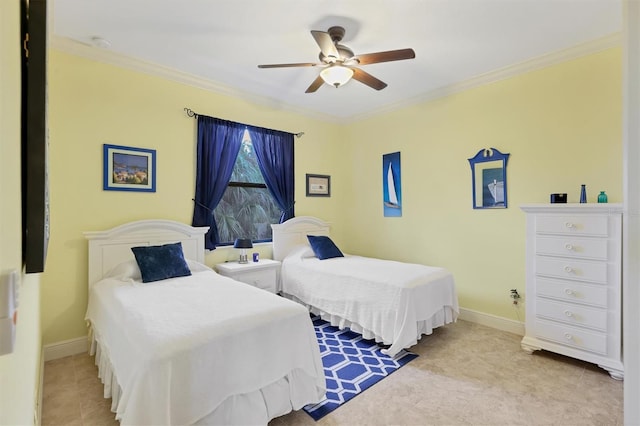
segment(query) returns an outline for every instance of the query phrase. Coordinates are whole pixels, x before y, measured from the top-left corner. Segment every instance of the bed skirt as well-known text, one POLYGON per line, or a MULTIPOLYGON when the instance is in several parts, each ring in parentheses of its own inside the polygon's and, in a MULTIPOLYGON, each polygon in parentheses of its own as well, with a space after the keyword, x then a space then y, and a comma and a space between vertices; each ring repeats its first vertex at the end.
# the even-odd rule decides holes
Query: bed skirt
MULTIPOLYGON (((300 380, 299 375, 306 374, 299 370, 294 370, 281 379, 258 390, 244 394, 231 396, 225 400, 212 412, 194 424, 201 425, 265 425, 274 418, 302 408, 307 402, 296 398, 297 393, 305 395, 315 391, 315 388, 302 391, 299 387, 313 382, 308 380, 300 380)), ((89 325, 89 354, 95 357, 95 363, 98 368, 98 375, 104 387, 104 398, 112 398, 111 411, 115 414, 116 421, 121 419, 117 413, 121 392, 121 388, 114 372, 107 352, 100 343, 100 339, 89 325)))
MULTIPOLYGON (((359 324, 348 320, 338 315, 329 313, 302 301, 292 294, 281 293, 282 296, 301 304, 306 307, 310 313, 318 316, 332 325, 341 329, 348 328, 357 333, 362 335, 364 339, 373 340, 378 343, 389 346, 395 342, 386 340, 374 331, 363 327, 359 324)), ((435 328, 457 321, 458 314, 451 306, 444 306, 428 319, 417 321, 417 334, 412 342, 407 343, 403 348, 408 348, 416 344, 420 340, 423 335, 428 335, 432 334, 435 328)), ((385 350, 381 351, 386 354, 385 350)), ((392 356, 396 354, 388 354, 392 356)))

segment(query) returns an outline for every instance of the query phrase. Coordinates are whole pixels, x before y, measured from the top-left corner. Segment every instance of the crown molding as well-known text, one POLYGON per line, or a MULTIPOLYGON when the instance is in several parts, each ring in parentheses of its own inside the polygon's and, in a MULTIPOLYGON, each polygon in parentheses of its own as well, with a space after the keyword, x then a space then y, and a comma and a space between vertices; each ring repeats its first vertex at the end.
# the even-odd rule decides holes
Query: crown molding
POLYGON ((91 60, 151 75, 219 94, 242 99, 250 102, 278 109, 285 110, 323 121, 337 122, 341 119, 332 116, 323 114, 296 106, 284 105, 281 100, 256 95, 243 91, 231 88, 211 80, 200 77, 161 65, 144 61, 108 50, 99 48, 67 38, 53 36, 50 40, 50 47, 65 53, 91 60))
POLYGON ((430 101, 533 71, 622 45, 622 33, 615 33, 604 37, 498 69, 479 75, 465 81, 442 87, 422 95, 398 102, 364 113, 342 118, 323 114, 296 106, 287 105, 276 99, 258 96, 220 84, 216 82, 160 65, 151 63, 95 47, 66 38, 55 36, 51 38, 51 47, 69 54, 143 73, 156 76, 219 94, 242 99, 258 104, 293 112, 324 121, 344 124, 369 118, 418 104, 430 101))
POLYGON ((488 72, 458 83, 442 87, 427 93, 389 105, 356 117, 352 117, 353 121, 368 118, 373 116, 391 112, 399 109, 449 96, 454 94, 516 76, 575 59, 615 47, 622 46, 622 33, 614 33, 607 36, 537 57, 488 72))

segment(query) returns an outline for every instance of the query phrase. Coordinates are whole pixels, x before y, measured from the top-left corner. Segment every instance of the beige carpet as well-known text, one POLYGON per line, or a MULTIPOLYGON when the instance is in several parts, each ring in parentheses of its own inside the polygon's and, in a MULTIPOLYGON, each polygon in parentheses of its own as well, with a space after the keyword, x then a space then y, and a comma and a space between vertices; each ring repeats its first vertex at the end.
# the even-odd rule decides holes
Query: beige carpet
MULTIPOLYGON (((591 364, 545 352, 539 352, 529 355, 520 349, 520 336, 463 321, 437 329, 433 335, 424 337, 411 351, 418 353, 419 357, 317 422, 302 411, 294 412, 271 421, 269 426, 300 425, 573 425, 623 425, 623 382, 611 379, 606 372, 591 364)), ((102 425, 117 424, 109 410, 109 401, 102 398, 102 390, 92 358, 84 354, 46 362, 42 425, 102 425)))

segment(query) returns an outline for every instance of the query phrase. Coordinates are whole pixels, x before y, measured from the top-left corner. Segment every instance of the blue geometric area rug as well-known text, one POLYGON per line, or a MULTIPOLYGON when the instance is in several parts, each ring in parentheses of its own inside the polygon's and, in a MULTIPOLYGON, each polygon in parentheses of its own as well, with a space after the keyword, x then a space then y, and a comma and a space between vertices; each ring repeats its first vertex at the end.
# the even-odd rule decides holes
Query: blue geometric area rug
POLYGON ((348 329, 341 330, 316 316, 312 318, 319 346, 326 379, 327 389, 325 399, 316 404, 310 404, 302 408, 315 420, 318 420, 417 357, 419 355, 403 350, 394 357, 390 357, 381 353, 382 348, 373 340, 366 340, 360 334, 353 332, 348 329))

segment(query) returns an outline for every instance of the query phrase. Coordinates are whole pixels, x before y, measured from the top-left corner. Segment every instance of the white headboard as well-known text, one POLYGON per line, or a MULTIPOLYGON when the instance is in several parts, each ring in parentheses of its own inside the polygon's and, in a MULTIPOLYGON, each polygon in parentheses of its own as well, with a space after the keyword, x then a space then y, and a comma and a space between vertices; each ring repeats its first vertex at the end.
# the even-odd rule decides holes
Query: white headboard
POLYGON ((329 236, 330 224, 314 217, 306 216, 301 216, 290 219, 282 224, 272 224, 273 258, 280 261, 284 259, 293 248, 308 243, 307 235, 319 235, 329 236))
POLYGON ((205 256, 204 237, 209 227, 194 227, 181 223, 169 220, 140 220, 121 225, 105 231, 94 231, 84 232, 85 237, 89 240, 88 273, 88 284, 91 285, 102 278, 104 274, 120 263, 134 258, 131 248, 138 246, 159 245, 177 242, 181 242, 185 258, 204 263, 205 256))

